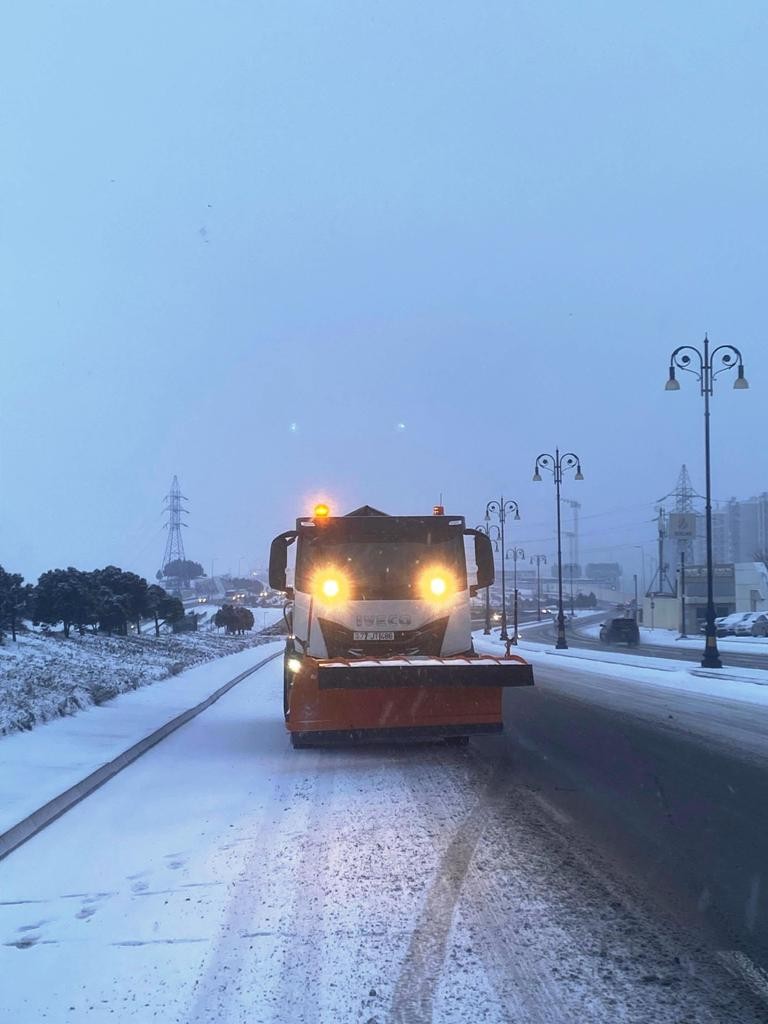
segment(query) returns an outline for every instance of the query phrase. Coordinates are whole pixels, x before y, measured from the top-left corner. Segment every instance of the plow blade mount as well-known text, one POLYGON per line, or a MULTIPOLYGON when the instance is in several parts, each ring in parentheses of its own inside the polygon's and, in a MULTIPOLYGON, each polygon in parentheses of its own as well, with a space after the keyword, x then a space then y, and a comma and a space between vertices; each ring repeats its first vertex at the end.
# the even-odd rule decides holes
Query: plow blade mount
POLYGON ((357 660, 331 659, 318 662, 318 686, 320 690, 383 688, 393 687, 475 687, 479 686, 498 687, 525 686, 533 685, 532 666, 517 656, 502 658, 480 656, 476 657, 361 659, 357 660))

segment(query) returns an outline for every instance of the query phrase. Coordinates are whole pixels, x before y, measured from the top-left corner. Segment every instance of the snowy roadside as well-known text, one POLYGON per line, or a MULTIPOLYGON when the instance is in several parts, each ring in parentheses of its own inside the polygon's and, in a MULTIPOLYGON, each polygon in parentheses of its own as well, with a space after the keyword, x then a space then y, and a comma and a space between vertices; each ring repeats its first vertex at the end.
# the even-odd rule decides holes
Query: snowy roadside
MULTIPOLYGON (((768 672, 761 669, 737 668, 725 668, 718 670, 704 670, 696 663, 638 655, 570 648, 566 650, 556 650, 553 646, 522 639, 516 650, 534 665, 550 666, 557 664, 564 667, 570 664, 581 673, 588 673, 666 690, 726 698, 733 701, 764 706, 768 705, 768 672)), ((481 631, 472 634, 477 652, 498 654, 504 652, 505 646, 499 639, 484 636, 481 631)))
MULTIPOLYGON (((652 629, 643 625, 640 629, 640 642, 647 645, 680 649, 701 650, 703 645, 703 635, 680 639, 678 631, 658 628, 652 629)), ((740 637, 732 636, 730 637, 718 637, 718 646, 721 650, 749 654, 761 654, 767 656, 766 664, 768 668, 768 638, 760 638, 748 636, 740 637)), ((600 625, 579 626, 578 630, 579 634, 592 639, 599 639, 600 625)))
POLYGON ((178 715, 202 701, 226 682, 282 646, 282 642, 260 638, 246 649, 190 669, 164 681, 160 686, 145 686, 92 707, 83 713, 51 721, 30 732, 17 733, 4 739, 0 745, 0 834, 178 715))
POLYGON ((244 682, 3 863, 3 901, 0 905, 0 974, 4 977, 3 1006, 9 1020, 184 1021, 190 1024, 328 1024, 357 1021, 361 1024, 504 1024, 509 1021, 549 1024, 556 1021, 753 1024, 765 1019, 706 948, 654 916, 643 889, 634 890, 541 794, 485 753, 481 746, 462 749, 426 744, 292 751, 281 714, 282 671, 277 660, 244 682))
MULTIPOLYGON (((126 692, 169 678, 197 665, 246 649, 263 642, 256 632, 239 637, 229 637, 208 632, 154 635, 154 630, 141 636, 116 637, 88 634, 66 640, 59 636, 44 636, 37 632, 20 634, 17 642, 7 641, 0 649, 0 736, 20 730, 27 730, 52 719, 77 712, 126 692)), ((268 627, 282 619, 282 609, 257 609, 257 629, 268 627)))

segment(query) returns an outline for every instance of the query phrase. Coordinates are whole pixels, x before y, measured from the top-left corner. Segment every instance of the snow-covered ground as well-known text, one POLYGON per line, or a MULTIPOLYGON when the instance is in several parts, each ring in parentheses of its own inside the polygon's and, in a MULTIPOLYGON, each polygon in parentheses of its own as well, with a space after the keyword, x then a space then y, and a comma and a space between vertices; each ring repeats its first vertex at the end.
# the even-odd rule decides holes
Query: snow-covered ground
MULTIPOLYGON (((718 670, 701 669, 697 663, 652 657, 608 649, 604 651, 589 650, 572 647, 565 650, 556 650, 554 646, 521 639, 516 649, 512 647, 512 653, 518 653, 533 664, 552 664, 554 658, 562 665, 571 664, 580 671, 670 689, 707 694, 723 694, 730 699, 768 706, 768 670, 726 667, 718 670)), ((504 654, 505 645, 495 637, 486 637, 477 631, 473 636, 476 651, 484 653, 504 654)))
POLYGON ((32 727, 48 720, 73 713, 95 704, 101 704, 117 695, 176 675, 190 667, 259 644, 258 631, 282 619, 282 611, 278 609, 254 609, 255 630, 239 638, 206 631, 181 634, 163 633, 157 639, 152 628, 139 636, 111 637, 89 633, 81 637, 74 633, 68 640, 57 634, 46 636, 38 632, 21 633, 17 642, 8 639, 0 648, 0 735, 32 727))
POLYGON ((99 705, 93 705, 78 715, 56 718, 29 732, 17 732, 0 742, 0 834, 4 832, 174 718, 204 700, 221 686, 274 651, 283 650, 283 640, 247 648, 187 670, 154 686, 141 688, 121 694, 99 705))
MULTIPOLYGON (((703 635, 689 637, 680 640, 678 631, 640 626, 640 643, 656 646, 702 650, 704 642, 703 635)), ((718 647, 725 651, 730 651, 748 654, 762 654, 766 656, 766 665, 768 669, 768 638, 745 636, 729 636, 717 638, 718 647)), ((578 626, 578 633, 596 640, 599 636, 600 624, 578 626)))
POLYGON ((422 745, 291 751, 282 723, 280 663, 271 662, 1 863, 0 966, 2 1009, 8 1021, 151 1021, 215 1024, 346 1024, 481 1024, 580 1022, 758 1024, 758 1012, 713 956, 650 917, 641 893, 630 892, 595 851, 577 840, 562 815, 474 745, 461 749, 422 745))

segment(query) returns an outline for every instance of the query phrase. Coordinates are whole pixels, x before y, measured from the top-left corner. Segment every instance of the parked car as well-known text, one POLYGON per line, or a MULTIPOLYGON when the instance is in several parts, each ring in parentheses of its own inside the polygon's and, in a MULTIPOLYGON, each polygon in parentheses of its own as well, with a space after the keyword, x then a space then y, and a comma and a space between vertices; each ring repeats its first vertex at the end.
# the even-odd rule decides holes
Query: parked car
POLYGON ((741 623, 744 619, 749 617, 752 614, 748 612, 735 612, 726 616, 719 620, 715 619, 716 631, 716 635, 721 637, 735 634, 737 625, 741 623))
POLYGON ((638 625, 634 618, 622 617, 607 619, 600 627, 599 638, 602 643, 625 643, 629 646, 636 646, 639 642, 640 638, 638 625))
POLYGON ((768 636, 768 611, 750 613, 737 623, 734 629, 735 635, 742 636, 768 636))

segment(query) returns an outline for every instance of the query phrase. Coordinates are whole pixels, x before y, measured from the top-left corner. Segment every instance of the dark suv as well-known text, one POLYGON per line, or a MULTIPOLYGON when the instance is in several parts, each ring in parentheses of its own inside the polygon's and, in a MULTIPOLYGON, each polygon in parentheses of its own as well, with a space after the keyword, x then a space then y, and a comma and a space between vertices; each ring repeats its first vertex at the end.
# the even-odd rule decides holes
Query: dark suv
POLYGON ((625 643, 629 646, 636 646, 640 639, 638 623, 633 618, 621 617, 606 620, 601 626, 599 636, 600 641, 607 644, 616 643, 625 643))

